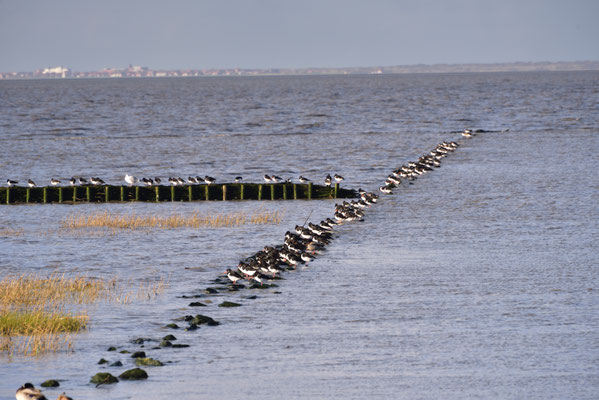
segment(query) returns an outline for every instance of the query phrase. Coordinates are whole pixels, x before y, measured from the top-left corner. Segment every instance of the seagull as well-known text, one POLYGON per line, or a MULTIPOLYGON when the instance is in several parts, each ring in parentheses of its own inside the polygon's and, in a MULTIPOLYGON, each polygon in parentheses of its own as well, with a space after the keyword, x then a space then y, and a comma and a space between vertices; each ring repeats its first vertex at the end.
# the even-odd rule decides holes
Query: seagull
POLYGON ((238 176, 234 178, 234 182, 237 183, 241 182, 243 180, 242 176, 238 176))
POLYGON ((336 174, 335 173, 334 178, 336 182, 340 182, 344 180, 344 179, 345 178, 340 175, 336 174))
POLYGON ((61 181, 57 179, 52 178, 50 181, 50 182, 52 186, 56 186, 61 183, 61 181))
POLYGON ((12 187, 18 184, 18 181, 7 179, 7 183, 8 187, 12 187))
POLYGON ((331 185, 332 179, 330 175, 331 174, 328 174, 325 179, 325 186, 330 187, 331 185))
POLYGON ((132 176, 127 173, 125 176, 124 180, 131 186, 136 183, 137 179, 133 176, 132 176))
POLYGON ((16 391, 15 398, 18 400, 47 400, 47 398, 42 394, 40 390, 34 388, 34 386, 30 383, 26 383, 16 391))
POLYGON ((36 186, 35 182, 31 179, 29 179, 27 183, 28 183, 28 186, 32 188, 35 187, 36 187, 36 186))
POLYGON ((310 182, 310 179, 304 177, 300 175, 298 179, 299 179, 300 183, 305 183, 310 182))

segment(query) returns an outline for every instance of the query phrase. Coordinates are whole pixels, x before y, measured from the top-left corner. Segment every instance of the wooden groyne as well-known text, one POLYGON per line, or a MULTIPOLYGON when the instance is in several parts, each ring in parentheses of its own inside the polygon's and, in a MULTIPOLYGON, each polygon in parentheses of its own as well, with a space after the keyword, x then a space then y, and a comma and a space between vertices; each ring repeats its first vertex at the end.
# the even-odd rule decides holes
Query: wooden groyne
POLYGON ((95 185, 28 187, 0 187, 0 204, 57 203, 71 204, 78 203, 99 203, 141 201, 147 202, 204 201, 217 200, 221 201, 236 200, 277 200, 353 198, 358 197, 358 193, 352 189, 341 188, 338 183, 330 187, 320 185, 288 183, 265 184, 243 183, 227 183, 208 185, 183 185, 171 186, 159 185, 150 187, 138 186, 95 185))

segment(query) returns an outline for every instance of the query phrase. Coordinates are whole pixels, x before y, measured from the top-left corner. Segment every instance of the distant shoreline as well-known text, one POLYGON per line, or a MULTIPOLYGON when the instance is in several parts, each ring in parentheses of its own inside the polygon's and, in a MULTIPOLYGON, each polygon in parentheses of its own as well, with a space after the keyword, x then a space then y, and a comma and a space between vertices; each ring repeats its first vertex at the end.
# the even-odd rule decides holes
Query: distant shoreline
POLYGON ((373 75, 394 74, 425 73, 461 73, 494 72, 542 72, 595 71, 599 70, 599 61, 581 61, 579 62, 524 62, 481 64, 425 64, 394 66, 353 67, 341 68, 282 68, 260 69, 189 69, 167 70, 154 70, 146 67, 132 66, 125 68, 108 68, 97 71, 77 72, 65 67, 59 67, 42 69, 32 72, 0 72, 0 80, 41 79, 74 79, 97 78, 147 78, 180 77, 242 76, 276 76, 321 75, 360 75, 369 74, 373 75))

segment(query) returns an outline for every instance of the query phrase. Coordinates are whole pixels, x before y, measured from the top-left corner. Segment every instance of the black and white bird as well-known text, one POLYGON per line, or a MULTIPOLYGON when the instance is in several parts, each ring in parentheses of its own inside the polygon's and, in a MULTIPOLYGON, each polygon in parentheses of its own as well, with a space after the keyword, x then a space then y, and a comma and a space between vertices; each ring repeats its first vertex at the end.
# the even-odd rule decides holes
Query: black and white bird
POLYGON ((177 186, 178 184, 178 180, 176 178, 170 177, 169 176, 168 181, 172 186, 177 186))
POLYGON ((149 186, 153 186, 154 182, 151 178, 147 178, 143 177, 140 181, 146 186, 151 187, 149 186))
POLYGON ((283 181, 283 179, 281 177, 274 175, 271 176, 271 180, 273 183, 277 183, 283 181))
POLYGON ((194 184, 198 184, 198 183, 197 179, 191 176, 189 176, 187 180, 189 182, 187 183, 194 184))
POLYGON ((238 273, 229 268, 229 269, 226 270, 225 273, 230 281, 234 284, 236 284, 236 282, 244 278, 238 273))
POLYGON ((82 177, 81 176, 78 180, 80 185, 84 185, 88 183, 86 179, 82 177))
POLYGON ((325 182, 325 186, 330 187, 332 182, 332 178, 331 178, 330 174, 328 174, 325 179, 324 184, 325 182))
POLYGON ((307 178, 300 175, 298 179, 300 182, 301 183, 306 183, 310 182, 310 179, 307 178))
POLYGON ((47 398, 42 394, 40 390, 34 388, 34 386, 30 383, 26 383, 20 387, 16 392, 15 396, 16 400, 47 400, 47 398))
POLYGON ((93 185, 104 185, 105 183, 101 178, 97 177, 91 177, 90 180, 93 185))
POLYGON ((161 179, 159 177, 155 177, 154 180, 155 184, 159 185, 161 183, 161 179))
POLYGON ((272 177, 269 175, 265 174, 263 177, 263 179, 266 180, 264 181, 268 183, 272 182, 272 177))
POLYGON ((77 182, 75 178, 73 177, 69 180, 69 184, 72 186, 74 186, 77 182))
POLYGON ((392 188, 387 185, 383 186, 382 186, 378 189, 383 193, 388 194, 392 194, 392 188))
POLYGON ((14 180, 7 179, 7 183, 8 187, 12 187, 18 184, 18 181, 14 180))
POLYGON ((176 178, 179 185, 185 185, 186 181, 183 178, 179 177, 177 178, 176 178))
POLYGON ((61 181, 57 179, 53 178, 50 181, 50 183, 52 186, 56 186, 61 183, 61 181))
POLYGON ((336 182, 340 182, 344 180, 345 178, 342 176, 338 174, 336 174, 335 173, 334 178, 336 182))
POLYGON ((203 180, 204 180, 205 183, 209 185, 215 182, 217 180, 214 178, 206 175, 203 180))
POLYGON ((242 176, 238 176, 234 178, 234 182, 237 183, 242 182, 243 178, 242 176))
POLYGON ((28 183, 27 181, 29 187, 34 188, 32 187, 36 187, 36 186, 35 182, 31 179, 28 179, 28 183))

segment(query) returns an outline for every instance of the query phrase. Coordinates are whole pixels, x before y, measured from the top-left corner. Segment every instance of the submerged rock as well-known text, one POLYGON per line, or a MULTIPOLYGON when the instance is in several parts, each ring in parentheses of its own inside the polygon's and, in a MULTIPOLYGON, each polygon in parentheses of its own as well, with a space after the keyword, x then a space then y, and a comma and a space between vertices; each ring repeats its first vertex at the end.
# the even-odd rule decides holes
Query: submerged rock
POLYGON ((166 327, 168 328, 175 329, 179 329, 179 326, 178 325, 174 323, 169 323, 171 324, 167 324, 166 327))
POLYGON ((159 345, 161 347, 172 347, 172 343, 171 342, 167 340, 163 340, 159 345))
POLYGON ((51 379, 46 381, 41 384, 42 387, 59 387, 60 385, 58 381, 56 380, 51 379))
POLYGON ((116 347, 112 346, 111 346, 106 350, 109 351, 115 351, 117 350, 116 347))
POLYGON ((118 353, 124 354, 128 354, 131 352, 127 350, 122 350, 118 353))
POLYGON ((207 305, 200 302, 193 302, 189 304, 189 307, 198 307, 205 306, 207 305))
POLYGON ((133 368, 135 369, 128 370, 124 372, 118 377, 122 379, 123 380, 143 380, 148 378, 147 372, 142 369, 138 368, 133 368))
POLYGON ((110 364, 109 366, 112 367, 121 367, 123 365, 121 361, 117 361, 115 362, 110 364))
POLYGON ((98 364, 100 365, 108 363, 108 361, 106 359, 102 358, 98 361, 97 365, 98 364))
POLYGON ((110 384, 119 382, 119 380, 111 374, 106 372, 100 372, 95 375, 91 378, 90 383, 97 384, 110 384))
POLYGON ((205 291, 206 294, 214 294, 218 293, 218 290, 208 287, 210 288, 206 288, 205 291))
POLYGON ((187 328, 184 330, 189 331, 194 331, 198 329, 197 323, 196 325, 195 323, 191 322, 187 328))
POLYGON ((144 358, 146 357, 146 353, 143 351, 140 351, 133 353, 131 357, 134 358, 144 358))
POLYGON ((172 344, 172 348, 187 348, 191 346, 187 344, 172 344))
POLYGON ((213 326, 220 325, 220 322, 214 320, 213 318, 206 316, 198 314, 199 315, 194 316, 191 322, 197 325, 208 324, 206 325, 213 326))
POLYGON ((227 308, 232 307, 237 307, 241 306, 241 304, 233 302, 225 301, 218 305, 218 307, 223 307, 227 308))
POLYGON ((139 358, 134 362, 139 366, 163 366, 164 364, 158 360, 151 358, 139 358))
POLYGON ((168 341, 177 340, 177 339, 174 335, 170 334, 165 336, 161 339, 164 340, 168 341))

